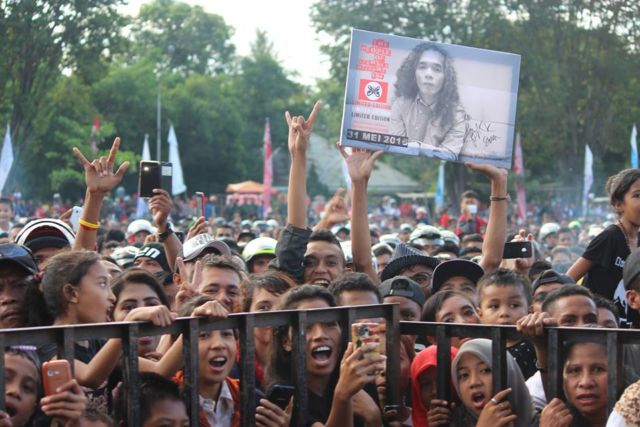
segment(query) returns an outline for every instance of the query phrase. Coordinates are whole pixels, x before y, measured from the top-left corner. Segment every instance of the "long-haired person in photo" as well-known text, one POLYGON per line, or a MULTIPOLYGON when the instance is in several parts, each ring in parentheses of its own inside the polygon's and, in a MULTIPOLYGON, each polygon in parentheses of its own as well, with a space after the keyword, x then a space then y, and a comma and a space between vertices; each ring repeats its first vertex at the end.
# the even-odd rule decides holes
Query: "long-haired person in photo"
POLYGON ((391 134, 409 137, 409 145, 428 150, 430 155, 447 160, 456 160, 464 144, 468 119, 459 97, 456 72, 450 56, 444 49, 433 43, 425 42, 417 45, 406 58, 398 70, 395 86, 396 99, 393 104, 391 112, 391 134))

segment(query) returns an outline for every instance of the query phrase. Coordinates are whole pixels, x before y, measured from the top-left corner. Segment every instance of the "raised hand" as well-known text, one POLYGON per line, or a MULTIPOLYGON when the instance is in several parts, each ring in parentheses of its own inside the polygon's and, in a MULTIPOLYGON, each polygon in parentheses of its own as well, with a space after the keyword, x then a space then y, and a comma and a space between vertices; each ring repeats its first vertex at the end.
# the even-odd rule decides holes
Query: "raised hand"
POLYGON ((265 399, 261 399, 259 405, 256 409, 255 422, 256 420, 256 426, 261 427, 285 427, 290 425, 293 406, 292 399, 284 410, 277 405, 265 399))
POLYGON ((77 147, 73 147, 73 153, 81 163, 85 171, 85 181, 88 191, 94 193, 108 193, 120 183, 129 166, 129 161, 123 162, 114 174, 113 170, 115 162, 120 145, 120 138, 116 137, 110 151, 108 158, 103 156, 90 162, 80 151, 77 147))
POLYGON ((88 400, 78 382, 74 379, 57 388, 57 393, 41 399, 41 409, 47 416, 64 421, 64 426, 75 426, 78 421, 86 409, 88 400))
POLYGON ((164 305, 158 305, 160 306, 139 307, 134 309, 127 314, 124 321, 150 321, 156 326, 165 327, 171 325, 178 315, 172 312, 164 305))
POLYGON ((348 154, 343 146, 338 141, 337 145, 341 154, 346 161, 350 178, 352 182, 356 182, 363 181, 368 182, 372 172, 376 160, 382 155, 383 151, 370 152, 369 150, 356 148, 352 148, 352 153, 348 154))
POLYGON ((173 202, 167 191, 162 189, 153 189, 154 195, 150 200, 149 207, 150 210, 153 215, 154 222, 158 227, 160 232, 164 232, 166 228, 167 222, 173 206, 173 202))
POLYGON ((185 241, 186 241, 198 235, 207 233, 208 223, 207 225, 205 217, 201 216, 196 221, 189 229, 186 236, 185 241))
POLYGON ((195 262, 193 273, 193 277, 189 277, 183 258, 179 257, 176 260, 181 280, 180 283, 179 290, 175 297, 175 308, 177 310, 188 300, 198 295, 197 290, 200 284, 202 275, 201 267, 201 263, 199 260, 195 262))
POLYGON ((368 383, 373 382, 379 370, 387 357, 383 355, 375 355, 371 351, 377 348, 377 343, 369 343, 355 349, 353 343, 349 343, 343 357, 340 367, 340 374, 338 382, 336 386, 335 393, 340 399, 349 400, 368 383))
POLYGON ((482 173, 488 177, 491 181, 502 179, 506 179, 508 175, 508 171, 503 168, 498 168, 492 165, 484 164, 477 164, 469 162, 465 162, 465 166, 472 170, 482 173))
POLYGON ((320 101, 317 101, 314 106, 308 118, 306 119, 302 116, 294 116, 292 117, 288 111, 285 112, 285 116, 289 129, 288 144, 289 150, 292 156, 299 154, 306 154, 307 144, 318 114, 321 105, 320 101))

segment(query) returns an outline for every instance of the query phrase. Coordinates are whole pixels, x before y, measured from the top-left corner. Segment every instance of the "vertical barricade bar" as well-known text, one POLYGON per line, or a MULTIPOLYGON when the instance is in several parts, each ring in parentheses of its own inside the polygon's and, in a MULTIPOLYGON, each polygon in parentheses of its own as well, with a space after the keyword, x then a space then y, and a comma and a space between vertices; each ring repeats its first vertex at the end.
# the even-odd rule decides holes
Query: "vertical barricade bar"
POLYGON ((386 331, 385 335, 387 360, 386 363, 386 399, 385 406, 389 406, 389 408, 398 408, 398 414, 402 406, 400 387, 400 344, 402 346, 400 332, 400 313, 398 304, 394 304, 386 309, 386 331))
POLYGON ((608 374, 608 411, 610 414, 614 407, 618 397, 618 393, 621 388, 621 374, 623 373, 622 358, 622 349, 619 343, 617 332, 613 331, 607 333, 606 346, 607 352, 608 374))
POLYGON ((354 313, 352 309, 347 309, 340 312, 341 316, 340 317, 340 324, 342 332, 342 348, 346 348, 346 347, 351 340, 351 325, 356 321, 354 313))
POLYGON ((499 327, 491 327, 492 351, 492 361, 493 383, 492 385, 493 389, 493 395, 506 388, 507 388, 507 366, 506 345, 506 341, 503 329, 499 327))
POLYGON ((548 330, 547 360, 548 366, 547 365, 548 371, 547 377, 548 387, 547 389, 549 394, 548 401, 551 401, 554 397, 562 398, 561 393, 563 381, 562 376, 562 370, 560 366, 562 361, 560 351, 561 353, 560 342, 560 330, 553 328, 548 330))
POLYGON ((141 425, 140 414, 140 384, 138 364, 138 348, 139 328, 137 323, 131 323, 127 325, 123 335, 122 342, 124 369, 124 387, 127 405, 127 424, 132 426, 141 425))
POLYGON ((436 377, 437 385, 437 391, 438 399, 451 402, 451 363, 450 336, 449 338, 446 325, 436 325, 437 353, 437 373, 436 377))
POLYGON ((0 408, 5 409, 5 368, 4 364, 5 342, 5 335, 2 333, 0 333, 0 408))
POLYGON ((192 425, 195 425, 195 420, 199 420, 198 379, 198 349, 199 327, 199 318, 190 318, 182 321, 183 352, 184 368, 184 393, 187 405, 188 412, 192 425))
POLYGON ((256 382, 254 361, 255 357, 254 324, 254 315, 247 313, 241 317, 240 324, 240 352, 241 374, 241 426, 251 426, 255 425, 255 418, 256 398, 255 394, 256 382))
POLYGON ((75 378, 74 366, 75 354, 75 330, 71 327, 65 327, 61 329, 62 338, 61 336, 62 342, 58 341, 58 352, 60 357, 67 360, 69 362, 72 374, 75 378))
POLYGON ((306 424, 306 415, 308 407, 308 396, 306 368, 306 334, 307 314, 305 310, 292 313, 292 353, 291 351, 294 384, 295 388, 294 401, 294 409, 292 425, 297 426, 302 426, 306 424))

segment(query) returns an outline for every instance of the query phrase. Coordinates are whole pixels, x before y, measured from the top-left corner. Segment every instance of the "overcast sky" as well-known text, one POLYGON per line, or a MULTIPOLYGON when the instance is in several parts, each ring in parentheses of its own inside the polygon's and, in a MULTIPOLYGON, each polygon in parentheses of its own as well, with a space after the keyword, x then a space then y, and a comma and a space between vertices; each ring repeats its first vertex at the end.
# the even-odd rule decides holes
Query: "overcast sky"
MULTIPOLYGON (((266 31, 282 64, 287 71, 298 73, 297 81, 306 84, 313 84, 316 78, 326 78, 329 74, 329 60, 320 54, 319 48, 320 42, 311 24, 310 16, 310 7, 314 0, 181 0, 192 5, 199 5, 209 12, 221 15, 227 24, 231 25, 235 31, 232 41, 235 45, 238 54, 247 55, 250 50, 250 44, 255 40, 256 28, 266 31)), ((127 6, 122 8, 123 13, 136 16, 141 5, 150 2, 150 0, 130 0, 127 6)))

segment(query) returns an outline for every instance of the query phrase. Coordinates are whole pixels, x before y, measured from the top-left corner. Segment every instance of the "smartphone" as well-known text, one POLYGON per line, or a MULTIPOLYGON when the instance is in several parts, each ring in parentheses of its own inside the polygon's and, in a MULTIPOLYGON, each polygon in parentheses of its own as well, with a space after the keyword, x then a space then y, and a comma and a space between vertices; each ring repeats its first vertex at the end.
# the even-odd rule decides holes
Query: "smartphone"
POLYGON ((165 189, 171 196, 172 170, 172 164, 167 162, 147 161, 141 161, 139 165, 138 193, 139 197, 150 198, 154 196, 153 189, 165 189))
POLYGON ((205 194, 202 192, 196 192, 195 195, 199 198, 198 203, 198 207, 197 218, 205 216, 205 211, 206 201, 205 194))
POLYGON ((380 325, 379 323, 363 322, 361 323, 352 323, 352 341, 356 349, 366 344, 374 343, 378 346, 370 352, 376 355, 381 354, 380 325))
POLYGON ((68 382, 72 379, 71 371, 69 361, 62 359, 64 360, 54 360, 42 363, 42 374, 44 391, 45 397, 56 393, 56 389, 68 382))
POLYGON ((77 233, 77 232, 79 228, 79 222, 82 215, 83 209, 84 208, 77 206, 72 207, 72 212, 69 220, 72 226, 73 231, 77 233))
POLYGON ((295 392, 295 387, 289 385, 279 384, 274 384, 267 390, 266 395, 267 400, 279 406, 283 410, 286 408, 295 392))
POLYGON ((505 243, 503 253, 503 259, 530 258, 533 254, 532 242, 528 241, 524 241, 522 242, 509 242, 505 243))

